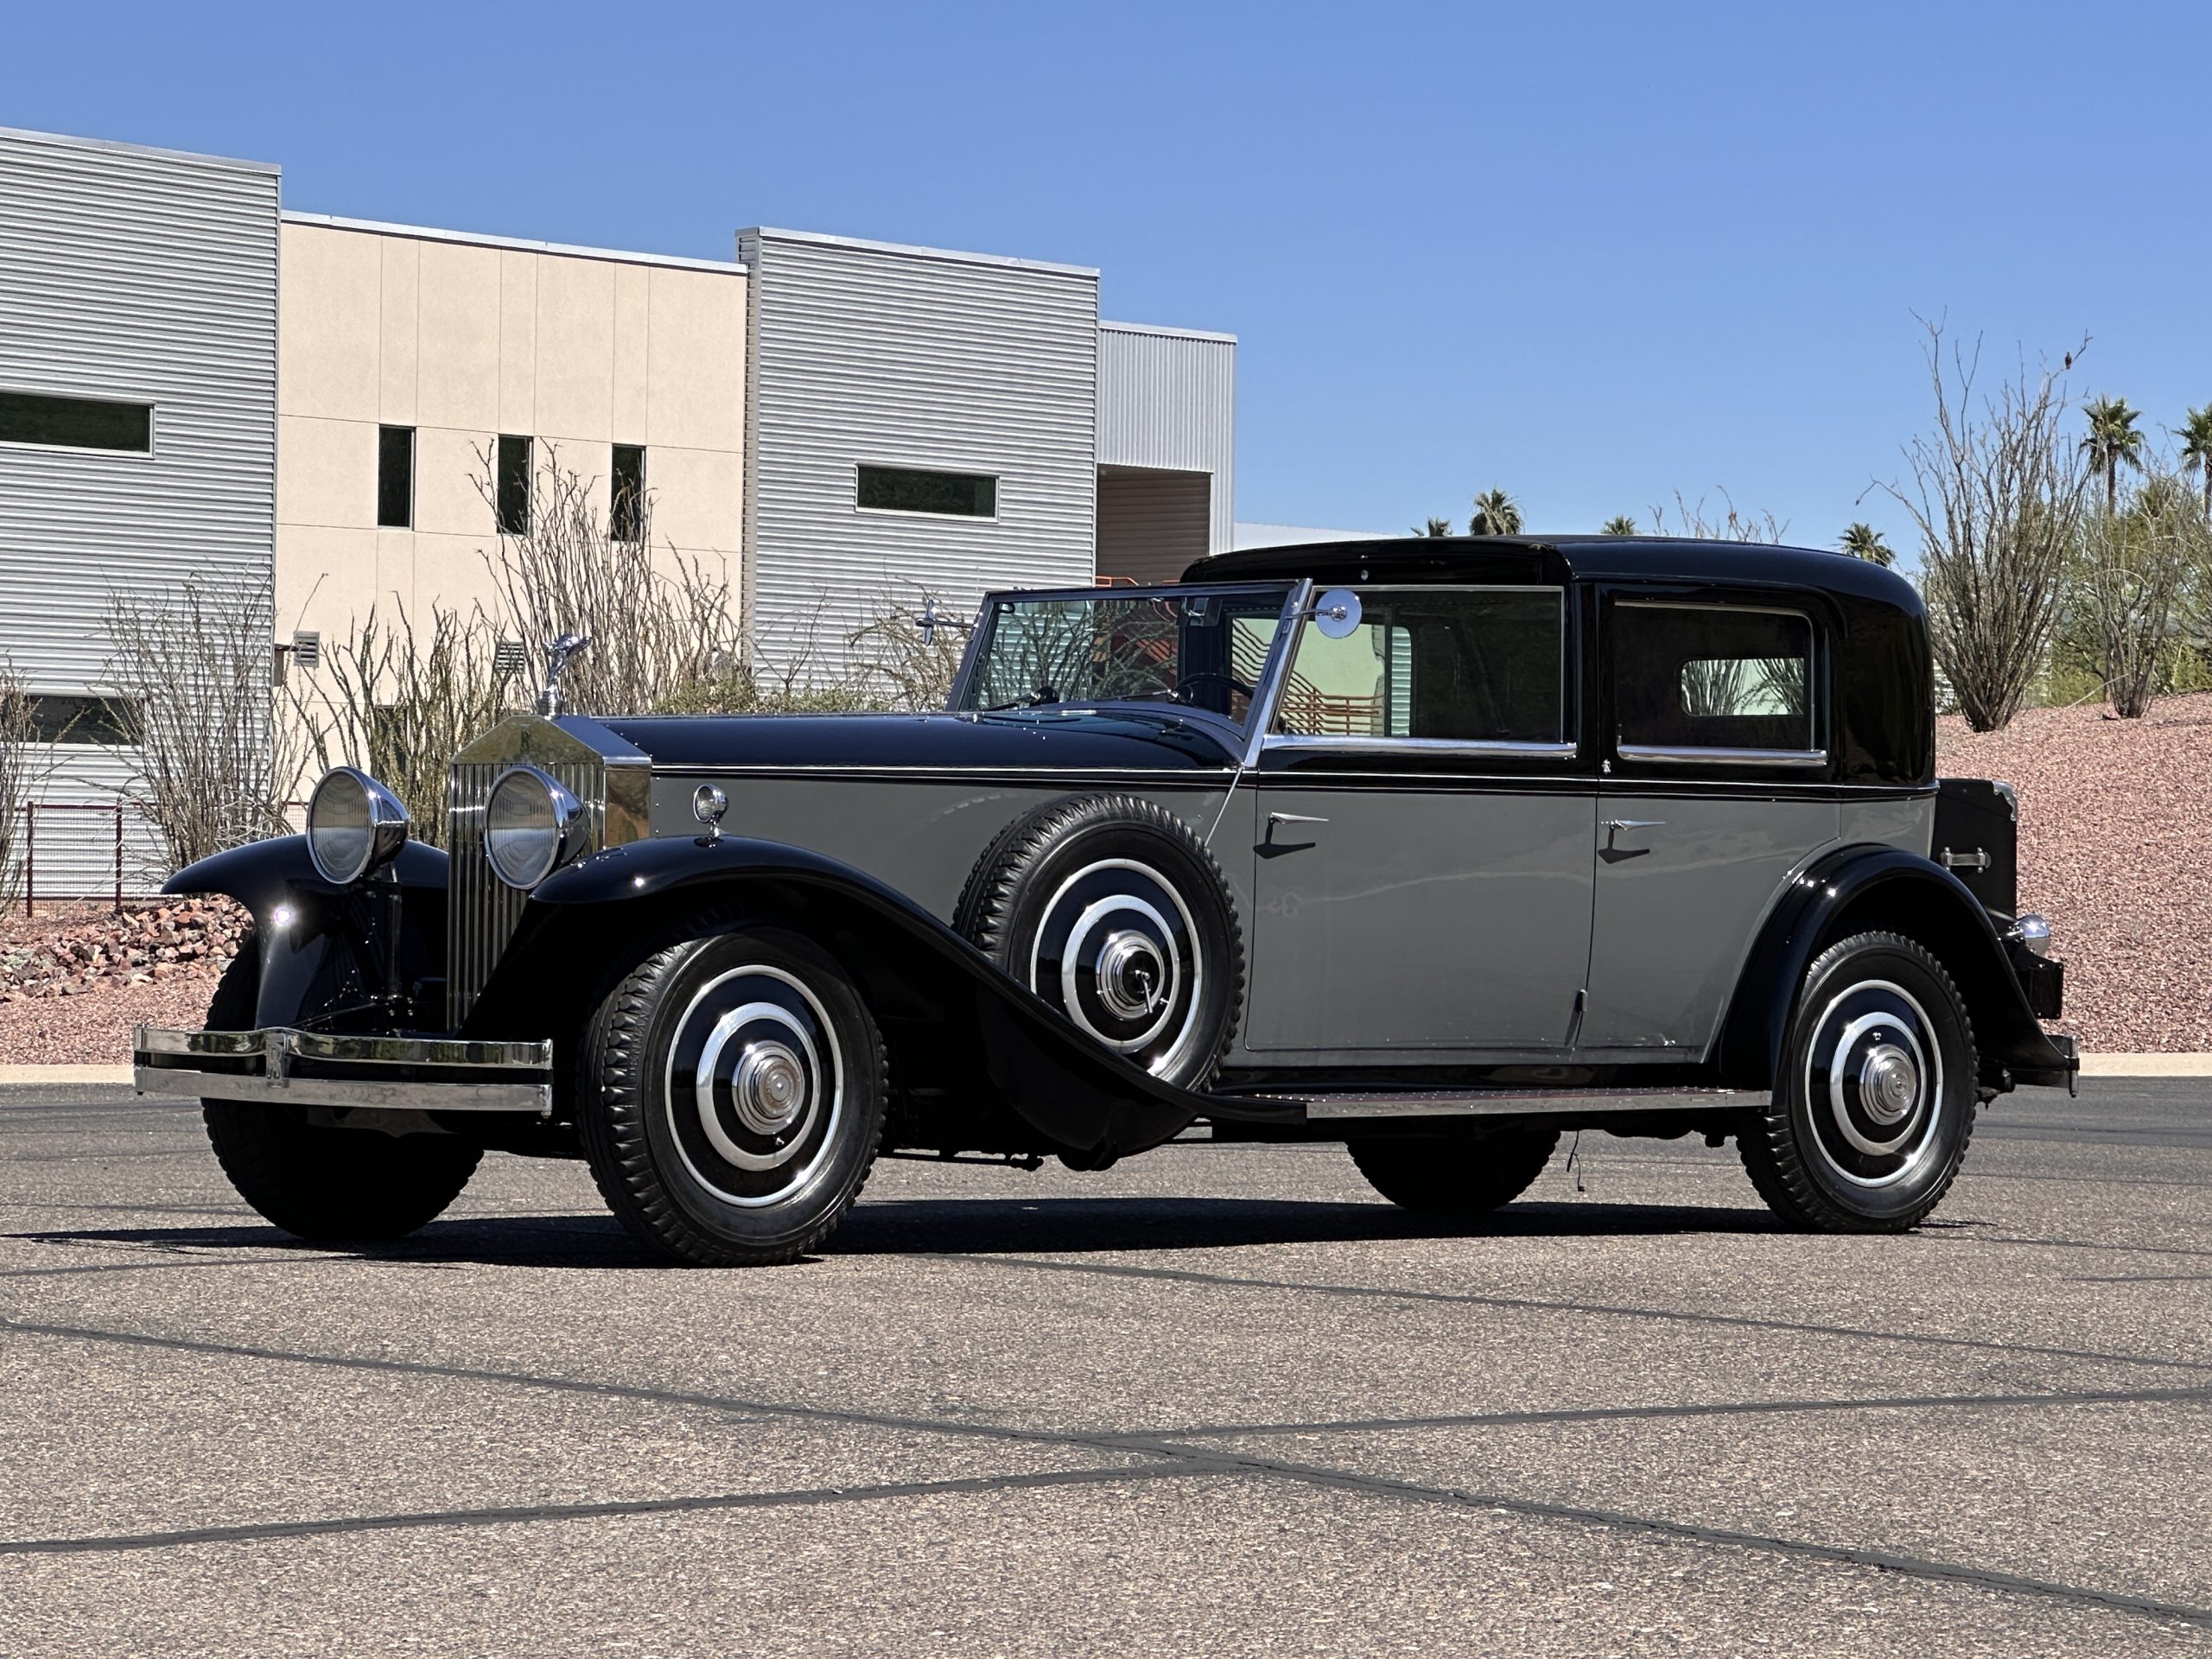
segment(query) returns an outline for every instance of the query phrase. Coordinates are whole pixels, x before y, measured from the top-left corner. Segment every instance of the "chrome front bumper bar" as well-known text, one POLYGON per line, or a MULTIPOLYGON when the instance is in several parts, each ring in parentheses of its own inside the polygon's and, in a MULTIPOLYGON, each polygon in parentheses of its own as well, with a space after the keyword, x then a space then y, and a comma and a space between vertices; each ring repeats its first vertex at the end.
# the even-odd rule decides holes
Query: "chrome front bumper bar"
POLYGON ((276 1027, 246 1032, 178 1030, 140 1026, 134 1038, 135 1084, 138 1094, 343 1108, 428 1111, 520 1112, 548 1116, 552 1110, 553 1045, 549 1041, 515 1042, 325 1033, 276 1027))

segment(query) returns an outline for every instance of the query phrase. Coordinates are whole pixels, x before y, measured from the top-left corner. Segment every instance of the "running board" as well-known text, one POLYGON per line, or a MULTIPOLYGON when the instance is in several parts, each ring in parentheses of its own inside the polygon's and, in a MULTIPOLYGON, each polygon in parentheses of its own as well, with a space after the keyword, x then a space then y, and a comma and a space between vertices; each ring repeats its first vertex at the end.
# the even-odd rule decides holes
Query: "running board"
POLYGON ((1270 1092, 1238 1097, 1249 1104, 1302 1109, 1307 1123, 1362 1119, 1505 1116, 1601 1116, 1626 1113, 1736 1111, 1764 1109, 1771 1100, 1767 1090, 1719 1088, 1676 1089, 1626 1088, 1524 1088, 1338 1092, 1293 1095, 1270 1092))

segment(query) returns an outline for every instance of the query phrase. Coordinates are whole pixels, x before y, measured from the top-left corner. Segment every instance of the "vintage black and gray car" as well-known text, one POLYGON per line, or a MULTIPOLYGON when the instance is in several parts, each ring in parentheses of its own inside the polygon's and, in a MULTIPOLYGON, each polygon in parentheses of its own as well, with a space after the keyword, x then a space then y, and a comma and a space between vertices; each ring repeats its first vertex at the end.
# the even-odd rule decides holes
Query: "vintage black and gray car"
POLYGON ((139 1032, 138 1089, 200 1100, 215 1153, 242 1196, 272 1223, 311 1241, 391 1238, 422 1226, 454 1200, 486 1150, 584 1158, 616 1216, 654 1250, 696 1264, 782 1262, 820 1243, 849 1210, 878 1155, 969 1156, 1096 1170, 1205 1125, 1216 1140, 1339 1141, 1379 1192, 1414 1210, 1471 1217, 1526 1191, 1567 1130, 1735 1141, 1761 1197, 1792 1227, 1883 1232, 1916 1224, 1954 1181, 1978 1110, 2017 1085, 2071 1086, 2075 1049, 2040 1024, 2060 1014, 2062 972, 2042 918, 2017 912, 2015 796, 2001 783, 1936 779, 1933 672, 1922 601, 1897 575, 1833 553, 1649 538, 1497 537, 1321 544, 1210 557, 1173 585, 995 594, 981 606, 947 710, 906 715, 685 718, 563 714, 556 690, 454 757, 443 850, 416 839, 397 798, 358 770, 322 779, 302 836, 239 848, 179 873, 167 890, 233 895, 258 923, 199 1029, 139 1032))

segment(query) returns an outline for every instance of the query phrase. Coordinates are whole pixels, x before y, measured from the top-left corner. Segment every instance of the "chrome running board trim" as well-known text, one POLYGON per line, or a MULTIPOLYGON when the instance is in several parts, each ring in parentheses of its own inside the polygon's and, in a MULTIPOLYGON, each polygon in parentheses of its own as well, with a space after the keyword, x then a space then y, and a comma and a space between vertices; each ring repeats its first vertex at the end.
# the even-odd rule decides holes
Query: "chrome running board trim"
POLYGON ((1314 1122, 1347 1119, 1543 1115, 1592 1116, 1632 1113, 1758 1109, 1768 1106, 1771 1096, 1767 1090, 1716 1088, 1660 1090, 1632 1088, 1516 1089, 1373 1091, 1250 1097, 1280 1100, 1303 1107, 1306 1121, 1314 1122))

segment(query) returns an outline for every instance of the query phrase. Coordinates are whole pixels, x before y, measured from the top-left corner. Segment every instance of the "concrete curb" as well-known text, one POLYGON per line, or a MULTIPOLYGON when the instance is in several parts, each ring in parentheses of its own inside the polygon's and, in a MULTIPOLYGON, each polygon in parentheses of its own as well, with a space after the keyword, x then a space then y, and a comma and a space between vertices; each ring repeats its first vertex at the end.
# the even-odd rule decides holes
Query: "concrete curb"
POLYGON ((130 1086, 133 1081, 133 1070, 129 1065, 0 1065, 0 1086, 75 1084, 106 1086, 130 1086))
POLYGON ((2082 1075, 2086 1077, 2212 1077, 2212 1053, 2190 1052, 2084 1054, 2082 1058, 2082 1075))

